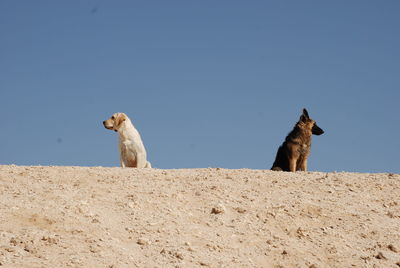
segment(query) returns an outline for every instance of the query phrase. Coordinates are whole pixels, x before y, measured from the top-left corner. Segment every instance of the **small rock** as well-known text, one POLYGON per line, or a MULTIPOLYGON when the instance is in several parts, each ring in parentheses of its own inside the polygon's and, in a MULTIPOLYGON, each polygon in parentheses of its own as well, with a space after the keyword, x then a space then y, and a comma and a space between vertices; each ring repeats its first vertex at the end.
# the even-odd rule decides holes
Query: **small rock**
POLYGON ((73 256, 69 261, 70 264, 81 264, 82 262, 83 261, 79 258, 75 256, 73 256))
POLYGON ((296 230, 297 237, 301 238, 305 236, 304 233, 303 229, 300 227, 296 230))
POLYGON ((130 233, 133 233, 134 231, 134 229, 129 227, 126 227, 125 230, 130 233))
POLYGON ((225 208, 222 204, 218 204, 218 205, 212 208, 211 213, 214 214, 221 214, 225 212, 225 208))
POLYGON ((239 213, 243 214, 243 212, 244 214, 247 210, 243 208, 237 207, 235 210, 239 213))
POLYGON ((15 249, 10 247, 5 247, 4 250, 11 253, 15 252, 15 249))
POLYGON ((27 252, 31 253, 35 253, 37 251, 30 245, 25 245, 24 250, 27 252))
POLYGON ((389 211, 386 215, 390 217, 391 218, 395 218, 395 214, 393 212, 389 211))
POLYGON ((44 236, 40 239, 43 241, 45 241, 49 244, 56 244, 58 243, 58 239, 53 237, 48 236, 44 236))
POLYGON ((177 252, 173 255, 175 255, 175 257, 181 260, 185 259, 184 258, 182 253, 178 252, 177 252))
POLYGON ((140 238, 137 240, 137 244, 142 245, 148 245, 149 243, 150 242, 146 239, 140 238))
POLYGON ((11 243, 14 247, 15 246, 19 243, 17 241, 13 236, 10 240, 10 245, 11 243))
POLYGON ((380 252, 375 256, 375 258, 380 259, 388 259, 382 254, 384 253, 380 252))
POLYGON ((96 253, 100 252, 100 248, 99 247, 101 246, 97 245, 90 245, 90 252, 95 253, 96 253))
POLYGON ((393 252, 398 253, 398 251, 396 247, 394 245, 390 244, 389 246, 388 244, 388 249, 392 251, 393 252))
POLYGON ((283 250, 282 255, 287 255, 289 253, 285 250, 283 250))

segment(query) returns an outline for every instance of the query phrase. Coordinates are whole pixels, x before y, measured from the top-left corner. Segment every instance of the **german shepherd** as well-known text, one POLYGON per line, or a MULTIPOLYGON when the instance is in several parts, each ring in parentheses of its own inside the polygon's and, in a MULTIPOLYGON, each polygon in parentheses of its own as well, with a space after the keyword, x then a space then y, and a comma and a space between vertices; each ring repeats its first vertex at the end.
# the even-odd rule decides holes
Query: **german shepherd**
POLYGON ((324 132, 321 128, 317 126, 316 122, 310 118, 306 109, 303 109, 303 113, 293 129, 287 136, 284 142, 279 148, 277 152, 276 157, 271 170, 280 171, 289 171, 293 172, 298 171, 307 171, 307 160, 310 153, 311 144, 312 138, 312 134, 316 135, 320 135, 324 133, 324 132))

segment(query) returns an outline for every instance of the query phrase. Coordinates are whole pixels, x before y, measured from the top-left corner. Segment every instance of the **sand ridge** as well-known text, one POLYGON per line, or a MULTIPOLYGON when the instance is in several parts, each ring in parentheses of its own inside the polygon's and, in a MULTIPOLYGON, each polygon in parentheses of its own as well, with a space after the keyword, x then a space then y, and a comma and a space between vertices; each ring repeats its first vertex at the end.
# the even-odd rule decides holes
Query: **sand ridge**
POLYGON ((293 173, 246 169, 232 170, 217 168, 168 170, 91 167, 64 167, 0 165, 0 267, 7 267, 311 267, 400 267, 400 174, 392 174, 300 172, 293 173))

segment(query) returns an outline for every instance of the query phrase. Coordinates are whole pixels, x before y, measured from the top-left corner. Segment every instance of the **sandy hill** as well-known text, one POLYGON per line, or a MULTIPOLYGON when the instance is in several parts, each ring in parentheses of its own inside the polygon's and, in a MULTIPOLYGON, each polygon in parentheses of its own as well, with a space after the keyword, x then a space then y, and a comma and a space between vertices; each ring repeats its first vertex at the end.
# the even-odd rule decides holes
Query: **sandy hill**
POLYGON ((99 167, 34 167, 10 165, 0 167, 0 267, 282 267, 400 267, 400 174, 372 174, 308 172, 288 173, 263 170, 193 169, 175 170, 103 168, 99 167))

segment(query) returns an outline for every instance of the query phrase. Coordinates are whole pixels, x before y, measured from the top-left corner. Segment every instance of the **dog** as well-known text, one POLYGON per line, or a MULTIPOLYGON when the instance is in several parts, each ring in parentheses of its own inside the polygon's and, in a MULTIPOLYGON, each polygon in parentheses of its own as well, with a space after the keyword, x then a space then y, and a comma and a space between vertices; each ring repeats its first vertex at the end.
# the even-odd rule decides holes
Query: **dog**
POLYGON ((122 113, 116 113, 111 116, 111 118, 102 122, 106 129, 113 130, 119 133, 119 141, 120 163, 121 167, 146 168, 151 168, 151 165, 149 161, 147 161, 147 154, 140 135, 136 128, 133 125, 131 121, 126 114, 122 113))
POLYGON ((279 148, 277 152, 276 157, 271 170, 280 171, 288 171, 292 172, 299 171, 307 171, 307 162, 311 147, 312 135, 321 135, 325 132, 316 124, 316 122, 310 118, 307 110, 303 108, 303 113, 293 129, 287 136, 284 142, 279 148))

